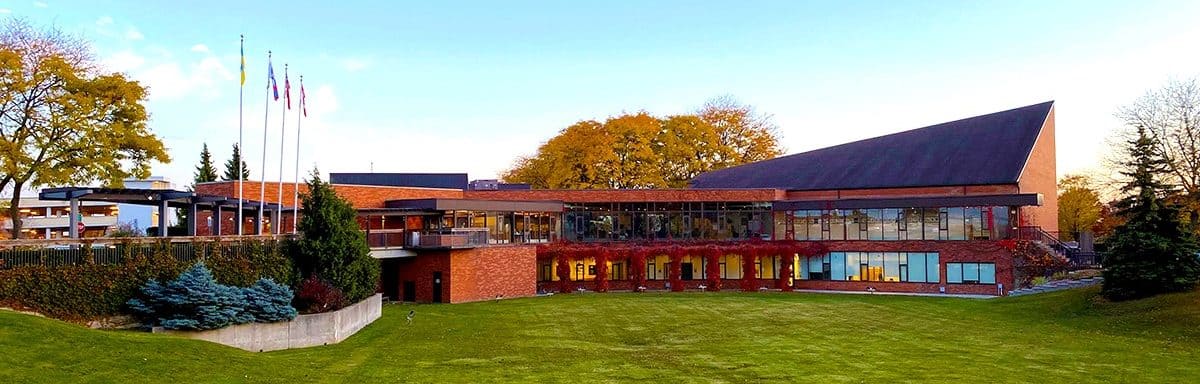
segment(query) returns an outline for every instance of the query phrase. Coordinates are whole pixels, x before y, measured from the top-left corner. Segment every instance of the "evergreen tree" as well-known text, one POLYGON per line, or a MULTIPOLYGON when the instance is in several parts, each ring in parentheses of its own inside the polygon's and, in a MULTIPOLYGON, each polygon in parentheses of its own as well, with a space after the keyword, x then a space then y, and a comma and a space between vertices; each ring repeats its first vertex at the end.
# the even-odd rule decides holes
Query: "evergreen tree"
POLYGON ((1167 172, 1167 163, 1158 151, 1155 143, 1143 127, 1138 127, 1138 138, 1127 142, 1127 149, 1130 155, 1122 174, 1132 179, 1121 190, 1129 195, 1116 203, 1119 211, 1128 221, 1115 229, 1107 242, 1109 249, 1104 260, 1105 267, 1102 294, 1112 300, 1126 300, 1147 297, 1162 293, 1192 290, 1200 280, 1200 258, 1196 253, 1200 249, 1192 232, 1180 224, 1178 208, 1164 203, 1164 197, 1173 190, 1157 178, 1167 172))
POLYGON ((301 214, 297 229, 302 233, 296 263, 304 277, 318 276, 329 281, 332 285, 342 291, 351 302, 362 300, 375 292, 381 271, 380 262, 370 256, 365 237, 356 220, 357 212, 348 202, 336 194, 331 185, 322 181, 314 168, 307 183, 308 191, 301 195, 301 214))
POLYGON ((249 180, 250 173, 246 164, 240 153, 239 147, 235 144, 233 147, 232 156, 224 165, 224 172, 222 176, 222 180, 229 181, 238 180, 237 168, 238 168, 237 164, 241 163, 242 180, 249 180))
POLYGON ((194 184, 199 183, 210 182, 217 181, 218 175, 209 150, 206 143, 204 143, 202 148, 200 164, 196 167, 196 171, 194 175, 194 184))

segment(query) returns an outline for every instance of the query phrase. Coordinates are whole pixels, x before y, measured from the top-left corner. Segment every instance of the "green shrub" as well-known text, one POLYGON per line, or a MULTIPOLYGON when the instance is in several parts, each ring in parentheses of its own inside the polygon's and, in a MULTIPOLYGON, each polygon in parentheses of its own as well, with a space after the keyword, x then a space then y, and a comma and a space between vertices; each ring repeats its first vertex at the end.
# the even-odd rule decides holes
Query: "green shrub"
POLYGON ((332 187, 320 179, 318 172, 314 169, 308 181, 308 191, 302 195, 301 207, 302 213, 297 229, 302 233, 296 263, 303 277, 319 276, 326 279, 352 302, 357 302, 375 293, 382 270, 379 261, 369 256, 369 247, 357 221, 357 211, 345 200, 336 194, 332 187))
POLYGON ((163 284, 153 279, 146 283, 138 296, 128 301, 128 307, 147 325, 176 329, 205 330, 252 322, 266 323, 292 320, 298 313, 291 305, 292 295, 291 290, 268 279, 261 279, 252 286, 241 288, 218 283, 203 263, 197 263, 175 279, 163 284))
MULTIPOLYGON (((120 263, 98 265, 87 251, 83 263, 54 266, 22 266, 0 270, 0 306, 32 310, 53 318, 80 322, 118 315, 124 312, 126 302, 136 294, 141 286, 150 279, 166 281, 174 278, 195 262, 189 258, 182 260, 174 255, 169 241, 163 240, 152 243, 136 243, 131 239, 121 244, 124 250, 120 263)), ((291 261, 282 251, 290 245, 285 242, 245 240, 238 242, 208 242, 195 244, 195 258, 205 262, 218 282, 223 284, 247 286, 264 277, 288 284, 296 280, 291 261)), ((86 243, 84 250, 91 250, 86 243)))

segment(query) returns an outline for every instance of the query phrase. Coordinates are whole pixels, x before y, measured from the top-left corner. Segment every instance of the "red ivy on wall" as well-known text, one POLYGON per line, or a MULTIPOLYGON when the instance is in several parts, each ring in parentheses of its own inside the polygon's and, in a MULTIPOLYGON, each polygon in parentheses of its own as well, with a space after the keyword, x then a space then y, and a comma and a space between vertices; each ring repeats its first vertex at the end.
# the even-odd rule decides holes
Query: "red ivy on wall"
POLYGON ((571 283, 570 272, 571 274, 570 258, 565 254, 559 254, 557 258, 557 263, 556 270, 558 278, 559 292, 562 293, 570 293, 573 288, 571 283))
POLYGON ((594 251, 594 255, 596 275, 596 292, 607 292, 609 289, 608 268, 609 250, 605 248, 600 248, 595 250, 594 251))
POLYGON ((756 261, 759 255, 759 248, 756 244, 755 246, 746 247, 741 253, 742 259, 742 272, 741 289, 744 291, 753 291, 757 290, 756 283, 757 276, 756 271, 756 261))
POLYGON ((670 264, 669 279, 671 286, 671 290, 675 292, 685 291, 681 274, 682 268, 681 266, 683 257, 687 254, 687 249, 681 246, 672 246, 667 249, 670 264))
POLYGON ((634 290, 637 291, 639 287, 644 287, 646 283, 646 260, 647 254, 645 249, 637 248, 632 249, 628 249, 627 252, 630 262, 630 276, 634 283, 634 290))
POLYGON ((705 269, 707 290, 716 292, 721 290, 721 281, 719 260, 723 253, 722 248, 715 245, 710 245, 703 248, 702 253, 706 259, 706 267, 705 269))

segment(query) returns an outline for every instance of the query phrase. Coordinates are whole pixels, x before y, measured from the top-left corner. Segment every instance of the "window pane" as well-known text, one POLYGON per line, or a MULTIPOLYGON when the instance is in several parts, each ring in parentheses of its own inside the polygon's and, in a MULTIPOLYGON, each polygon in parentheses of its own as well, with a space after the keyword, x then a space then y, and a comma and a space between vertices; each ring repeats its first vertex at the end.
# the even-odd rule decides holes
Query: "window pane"
POLYGON ((798 270, 800 274, 800 279, 805 280, 810 279, 808 266, 810 257, 800 257, 799 260, 798 270))
POLYGON ((846 219, 846 240, 864 240, 867 221, 866 211, 862 210, 853 210, 848 212, 846 219))
POLYGON ((964 209, 966 239, 986 239, 987 235, 983 229, 983 211, 977 207, 969 207, 964 209))
POLYGON ((925 253, 908 253, 908 261, 909 281, 914 282, 926 282, 926 268, 925 253))
POLYGON ((906 209, 904 215, 906 230, 904 237, 904 239, 911 240, 921 240, 923 235, 922 230, 922 209, 913 208, 911 209, 906 209))
POLYGON ((940 225, 939 210, 936 208, 927 208, 923 210, 923 215, 922 219, 923 223, 923 229, 924 240, 939 240, 939 223, 940 225))
POLYGON ((998 239, 1005 239, 1010 238, 1010 231, 1011 231, 1009 215, 1009 207, 999 206, 997 207, 992 207, 992 221, 989 226, 992 228, 993 238, 998 239))
POLYGON ((947 218, 947 224, 949 240, 965 240, 967 237, 966 229, 964 223, 964 208, 960 207, 952 207, 947 209, 948 213, 947 218))
POLYGON ((888 252, 884 254, 884 281, 893 282, 899 281, 899 254, 895 252, 888 252))
POLYGON ((979 265, 976 263, 962 263, 962 278, 963 282, 979 282, 979 265))
POLYGON ((979 264, 979 282, 982 284, 995 284, 995 265, 992 263, 986 263, 984 264, 979 264))
POLYGON ((869 252, 869 264, 866 278, 863 280, 872 281, 882 281, 883 273, 883 255, 879 252, 869 252))
POLYGON ((898 240, 898 226, 897 217, 900 210, 894 209, 883 209, 881 218, 882 234, 882 240, 898 240))
POLYGON ((846 264, 845 268, 846 276, 846 280, 853 281, 861 280, 860 273, 860 252, 846 252, 846 264))
POLYGON ((939 254, 937 253, 926 253, 926 263, 927 267, 926 274, 926 281, 933 283, 940 283, 939 254))
POLYGON ((881 240, 883 235, 882 209, 868 209, 868 229, 867 240, 881 240))
POLYGON ((946 263, 947 273, 947 283, 962 283, 962 263, 946 263))
POLYGON ((845 230, 844 215, 843 211, 835 210, 830 212, 829 220, 830 236, 830 240, 845 240, 845 230))
POLYGON ((845 265, 846 267, 845 256, 845 252, 834 252, 830 254, 830 261, 831 273, 830 280, 841 281, 845 280, 846 274, 845 265))

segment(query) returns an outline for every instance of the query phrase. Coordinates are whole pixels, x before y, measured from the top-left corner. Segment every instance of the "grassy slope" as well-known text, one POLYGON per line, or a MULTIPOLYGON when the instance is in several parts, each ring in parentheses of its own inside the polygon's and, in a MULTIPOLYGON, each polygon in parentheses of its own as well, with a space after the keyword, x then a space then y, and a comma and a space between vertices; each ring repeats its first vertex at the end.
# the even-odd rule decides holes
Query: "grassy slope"
POLYGON ((571 295, 456 305, 416 306, 417 320, 406 326, 403 314, 413 306, 387 305, 382 319, 340 345, 269 353, 250 353, 209 343, 127 331, 92 331, 62 322, 0 311, 0 382, 45 381, 144 382, 377 381, 658 381, 951 382, 1032 382, 1199 382, 1200 373, 1200 292, 1115 304, 1094 301, 1095 289, 987 301, 942 298, 772 293, 571 295))

